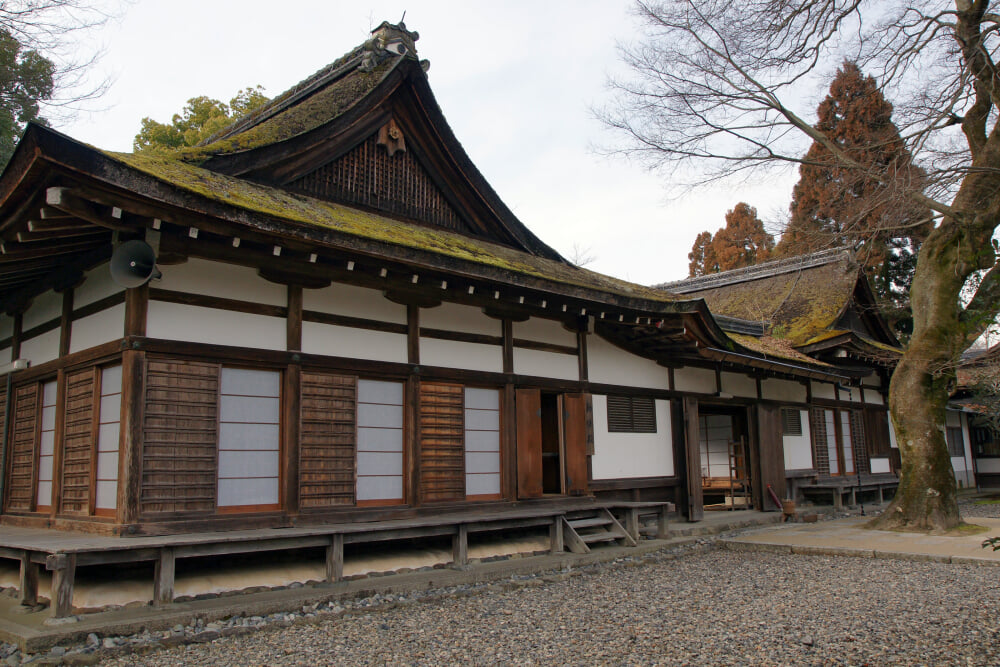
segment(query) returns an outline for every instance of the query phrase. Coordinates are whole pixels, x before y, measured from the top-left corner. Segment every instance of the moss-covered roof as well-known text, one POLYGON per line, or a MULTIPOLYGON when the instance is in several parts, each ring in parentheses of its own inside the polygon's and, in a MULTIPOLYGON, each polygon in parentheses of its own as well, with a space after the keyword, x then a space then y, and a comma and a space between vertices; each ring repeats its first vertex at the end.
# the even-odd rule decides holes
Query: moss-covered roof
POLYGON ((356 50, 276 98, 268 104, 197 146, 178 150, 172 155, 177 159, 198 164, 211 157, 239 152, 283 141, 315 129, 337 118, 372 91, 395 67, 403 58, 390 56, 368 72, 355 66, 359 58, 356 50), (323 76, 330 77, 330 81, 322 83, 323 76), (317 90, 301 91, 317 85, 317 90), (304 92, 309 92, 308 96, 297 97, 304 92))
POLYGON ((795 350, 789 341, 771 336, 758 337, 742 334, 728 333, 729 337, 744 347, 767 358, 774 358, 816 366, 834 368, 829 364, 795 350))
POLYGON ((758 265, 759 270, 752 272, 733 271, 713 275, 718 278, 713 282, 705 282, 704 288, 694 281, 681 281, 663 286, 686 296, 704 298, 712 312, 727 316, 769 323, 771 335, 797 346, 812 342, 828 335, 837 335, 844 332, 830 330, 850 303, 859 279, 859 269, 846 251, 828 255, 822 262, 800 265, 789 271, 789 263, 776 262, 758 265))
POLYGON ((632 283, 560 262, 444 230, 404 222, 369 212, 224 175, 164 155, 105 152, 107 156, 172 186, 217 202, 278 219, 347 234, 360 238, 421 250, 569 285, 599 290, 620 296, 670 303, 688 300, 661 290, 632 283))

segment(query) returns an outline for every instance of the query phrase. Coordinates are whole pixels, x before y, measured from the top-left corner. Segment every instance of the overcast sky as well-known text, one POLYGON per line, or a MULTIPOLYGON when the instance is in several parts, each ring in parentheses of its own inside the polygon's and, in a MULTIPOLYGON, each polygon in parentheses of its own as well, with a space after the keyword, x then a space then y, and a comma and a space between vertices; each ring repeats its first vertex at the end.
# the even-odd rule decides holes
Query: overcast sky
POLYGON ((573 256, 575 246, 596 258, 587 268, 645 284, 683 278, 687 273, 687 256, 697 232, 722 227, 725 212, 741 200, 757 207, 764 220, 778 218, 787 208, 796 173, 778 174, 763 183, 701 190, 670 200, 662 177, 626 161, 598 156, 590 147, 614 141, 589 110, 606 98, 606 76, 620 68, 615 43, 630 40, 638 28, 628 0, 494 0, 306 1, 137 0, 115 21, 93 36, 106 48, 97 73, 113 77, 112 89, 97 103, 104 110, 84 115, 57 128, 77 139, 110 150, 128 151, 145 115, 166 123, 192 96, 205 95, 227 101, 242 87, 261 84, 272 98, 361 43, 382 20, 397 22, 406 10, 406 27, 419 32, 418 56, 430 60, 429 82, 448 122, 478 168, 516 215, 536 234, 565 255, 573 256))

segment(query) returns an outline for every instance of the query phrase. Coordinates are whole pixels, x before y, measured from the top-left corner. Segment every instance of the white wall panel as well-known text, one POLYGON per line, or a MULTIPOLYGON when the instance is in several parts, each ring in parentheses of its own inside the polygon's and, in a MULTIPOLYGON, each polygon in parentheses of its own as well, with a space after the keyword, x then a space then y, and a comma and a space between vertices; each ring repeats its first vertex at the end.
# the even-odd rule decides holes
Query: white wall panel
POLYGON ((502 372, 502 347, 498 345, 485 345, 420 337, 420 359, 421 365, 434 366, 491 372, 502 372))
POLYGON ((14 328, 14 318, 6 313, 0 312, 0 340, 12 337, 14 328))
POLYGON ((466 496, 498 495, 501 491, 500 431, 500 391, 496 389, 464 388, 464 430, 465 468, 466 496))
POLYGON ((38 506, 49 507, 52 502, 52 487, 55 447, 54 449, 57 396, 57 382, 53 380, 42 384, 42 405, 39 446, 38 451, 38 482, 36 502, 38 506))
POLYGON ((811 387, 812 397, 815 398, 834 400, 836 399, 835 389, 833 384, 823 382, 811 381, 811 387))
POLYGON ((60 329, 56 328, 41 335, 23 341, 21 347, 20 358, 27 359, 35 366, 58 358, 60 337, 60 329))
POLYGON ((272 317, 179 304, 151 301, 148 308, 147 335, 152 338, 275 350, 286 349, 287 324, 283 318, 272 317))
POLYGON ((957 474, 959 473, 963 473, 967 470, 966 463, 964 457, 950 457, 951 462, 953 471, 957 474))
POLYGON ((982 474, 983 473, 991 474, 1000 473, 1000 458, 977 458, 976 463, 978 472, 982 474))
POLYGON ((125 304, 120 304, 111 308, 75 321, 72 324, 70 343, 70 353, 88 349, 107 342, 123 338, 124 332, 125 304))
POLYGON ((756 398, 757 394, 755 379, 747 375, 740 373, 731 373, 723 372, 721 375, 722 391, 736 396, 743 397, 756 398))
POLYGON ((376 290, 339 283, 335 283, 323 289, 303 289, 303 309, 400 324, 406 324, 406 306, 387 300, 380 291, 376 290))
MULTIPOLYGON (((513 337, 529 340, 573 347, 577 345, 576 333, 565 328, 561 322, 533 317, 526 321, 513 323, 513 337)), ((593 336, 588 336, 588 342, 593 339, 593 336)))
POLYGON ((808 410, 799 410, 802 430, 802 434, 798 436, 788 435, 783 436, 785 470, 810 469, 815 468, 812 456, 810 422, 808 410))
POLYGON ((654 361, 639 357, 617 347, 596 335, 588 337, 588 368, 590 382, 628 386, 667 389, 669 384, 667 369, 657 365, 654 361))
POLYGON ((302 349, 304 353, 402 363, 407 362, 407 339, 405 335, 322 324, 304 321, 302 349))
POLYGON ((500 320, 486 316, 479 308, 452 303, 443 303, 442 305, 432 308, 421 308, 420 313, 420 326, 429 328, 468 333, 488 335, 498 337, 502 335, 502 324, 500 320))
POLYGON ((791 381, 772 378, 767 378, 762 381, 762 395, 764 399, 777 401, 798 402, 805 403, 807 398, 807 393, 806 388, 802 383, 791 381))
POLYGON ((877 389, 870 389, 866 388, 864 394, 865 403, 872 405, 884 405, 884 401, 881 395, 877 389))
POLYGON ((569 355, 515 347, 513 352, 514 360, 514 373, 518 374, 549 378, 572 380, 573 381, 579 380, 579 366, 578 357, 569 355))
POLYGON ((891 468, 889 458, 872 458, 870 461, 871 472, 874 474, 885 473, 891 473, 891 468))
POLYGON ((287 306, 287 287, 265 280, 258 275, 256 269, 202 259, 191 258, 186 263, 159 267, 164 277, 155 285, 159 288, 194 294, 213 296, 261 304, 280 306, 287 306))
POLYGON ((357 501, 393 501, 402 502, 404 496, 403 487, 403 383, 359 379, 357 385, 357 470, 356 493, 357 501))
POLYGON ((97 509, 112 510, 117 507, 117 486, 119 462, 120 421, 121 409, 122 369, 120 365, 103 368, 101 372, 101 397, 99 407, 99 426, 97 448, 98 452, 96 474, 97 487, 96 504, 97 509))
POLYGON ((674 369, 674 386, 677 391, 691 392, 707 394, 713 394, 717 392, 715 374, 714 370, 710 369, 687 367, 674 369))
POLYGON ((22 323, 22 331, 27 331, 39 325, 61 317, 63 298, 62 294, 50 290, 37 296, 23 316, 22 323))
POLYGON ((281 374, 277 371, 267 371, 224 367, 221 371, 219 412, 218 491, 218 507, 272 505, 278 504, 279 454, 280 435, 279 424, 281 374))
POLYGON ((73 298, 74 308, 79 308, 125 290, 114 282, 111 277, 108 262, 93 269, 85 274, 84 282, 79 287, 75 288, 73 298))
POLYGON ((609 433, 608 428, 606 396, 596 394, 592 396, 593 406, 595 452, 592 458, 593 476, 594 480, 659 476, 670 476, 674 474, 670 402, 663 400, 655 400, 657 433, 609 433))

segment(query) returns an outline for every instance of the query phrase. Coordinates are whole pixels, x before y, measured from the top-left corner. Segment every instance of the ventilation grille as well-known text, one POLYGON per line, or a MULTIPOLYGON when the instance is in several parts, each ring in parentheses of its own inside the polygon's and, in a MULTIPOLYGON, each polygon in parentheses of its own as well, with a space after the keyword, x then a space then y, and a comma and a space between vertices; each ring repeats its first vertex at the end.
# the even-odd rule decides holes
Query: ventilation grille
POLYGON ((616 396, 607 396, 608 426, 609 432, 639 433, 657 433, 655 406, 654 398, 646 397, 616 396))

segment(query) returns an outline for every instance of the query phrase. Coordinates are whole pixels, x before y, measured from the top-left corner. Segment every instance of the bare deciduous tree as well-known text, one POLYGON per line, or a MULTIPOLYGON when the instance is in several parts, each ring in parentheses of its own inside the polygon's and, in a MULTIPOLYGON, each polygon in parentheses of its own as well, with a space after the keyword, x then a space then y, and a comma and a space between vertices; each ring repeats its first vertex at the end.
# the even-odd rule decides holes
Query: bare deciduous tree
POLYGON ((876 521, 878 526, 918 530, 947 530, 959 524, 955 483, 945 441, 945 408, 960 353, 992 322, 1000 306, 1000 272, 992 236, 1000 220, 1000 74, 995 63, 1000 40, 1000 14, 992 12, 988 0, 918 0, 904 3, 857 0, 647 0, 635 4, 645 26, 644 39, 622 50, 632 76, 614 81, 615 103, 602 112, 602 118, 624 138, 620 149, 674 175, 681 166, 698 183, 806 161, 806 148, 817 141, 842 165, 886 186, 880 191, 929 209, 936 224, 921 247, 911 289, 914 332, 890 384, 890 408, 904 463, 899 489, 888 511, 876 521), (809 98, 845 59, 857 61, 893 102, 901 136, 926 178, 919 184, 868 168, 796 110, 816 107, 809 98), (986 271, 964 308, 959 297, 969 277, 986 271))

